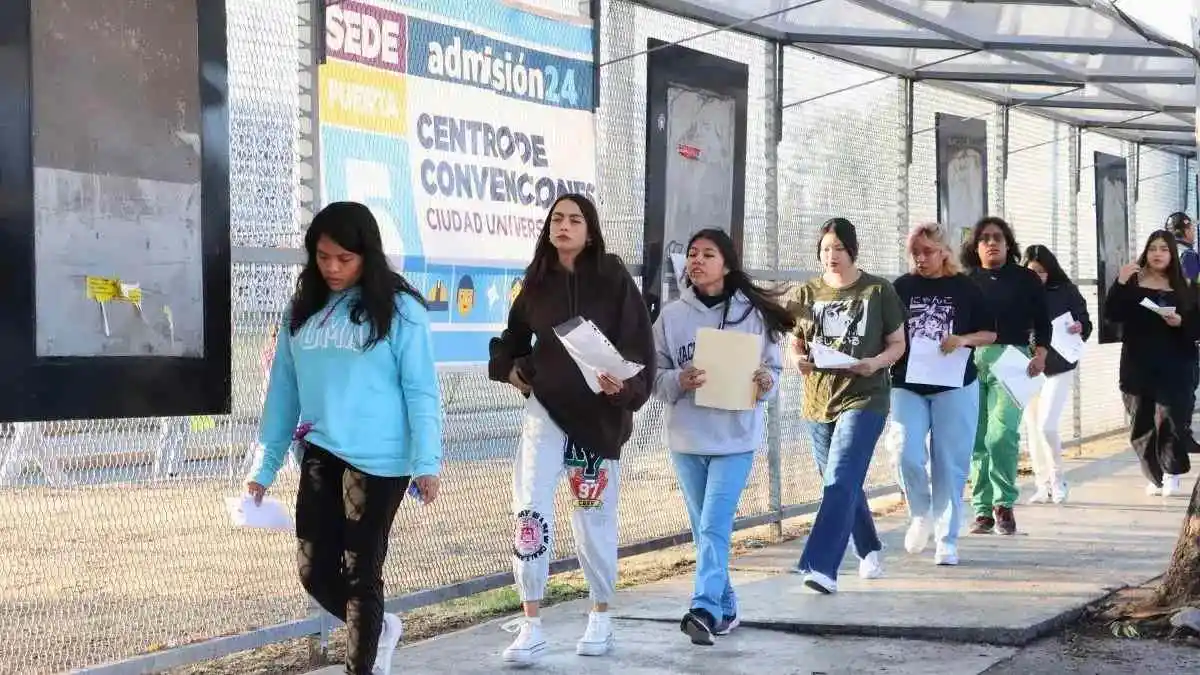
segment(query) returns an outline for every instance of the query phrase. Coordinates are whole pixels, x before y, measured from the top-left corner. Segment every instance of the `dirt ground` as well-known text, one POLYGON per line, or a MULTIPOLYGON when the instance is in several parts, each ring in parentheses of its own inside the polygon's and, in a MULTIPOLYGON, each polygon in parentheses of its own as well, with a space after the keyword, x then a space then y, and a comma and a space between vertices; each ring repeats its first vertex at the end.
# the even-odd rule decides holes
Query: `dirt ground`
POLYGON ((1140 638, 1115 637, 1112 627, 1112 610, 1127 603, 1143 600, 1153 591, 1154 583, 1144 587, 1124 590, 1094 607, 1078 625, 1059 635, 1043 639, 1023 649, 1013 657, 988 669, 981 675, 1133 675, 1143 673, 1158 675, 1194 675, 1200 672, 1200 641, 1193 638, 1168 639, 1157 635, 1140 638))

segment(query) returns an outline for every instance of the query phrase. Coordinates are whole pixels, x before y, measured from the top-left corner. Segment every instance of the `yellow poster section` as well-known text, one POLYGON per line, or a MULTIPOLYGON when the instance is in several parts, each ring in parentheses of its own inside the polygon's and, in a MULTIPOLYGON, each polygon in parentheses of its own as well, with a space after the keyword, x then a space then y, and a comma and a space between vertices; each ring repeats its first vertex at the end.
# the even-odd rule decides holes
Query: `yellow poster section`
POLYGON ((406 111, 406 92, 405 79, 403 75, 340 60, 332 59, 320 67, 320 114, 322 123, 394 136, 404 136, 407 130, 406 111))

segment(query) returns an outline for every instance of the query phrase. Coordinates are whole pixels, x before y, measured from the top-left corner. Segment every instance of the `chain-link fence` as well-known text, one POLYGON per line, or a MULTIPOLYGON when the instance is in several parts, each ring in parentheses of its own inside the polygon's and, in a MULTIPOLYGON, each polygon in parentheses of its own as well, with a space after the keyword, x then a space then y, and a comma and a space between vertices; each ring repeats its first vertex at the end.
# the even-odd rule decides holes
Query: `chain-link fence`
MULTIPOLYGON (((160 665, 186 662, 313 632, 320 627, 296 579, 292 537, 230 528, 221 498, 237 491, 254 445, 265 382, 264 353, 294 282, 296 266, 260 253, 266 249, 295 249, 301 240, 302 208, 313 199, 305 190, 312 126, 305 113, 312 55, 297 47, 298 5, 284 0, 229 0, 229 30, 233 244, 233 413, 216 419, 97 420, 9 426, 0 435, 0 610, 0 672, 39 673, 89 667, 157 652, 160 665)), ((934 115, 940 112, 988 120, 991 209, 1013 222, 1021 244, 1046 243, 1058 252, 1096 312, 1096 235, 1090 163, 1093 149, 1130 158, 1130 204, 1132 248, 1170 213, 1194 201, 1195 166, 1178 158, 1012 110, 1005 144, 996 105, 917 83, 909 99, 905 83, 861 68, 730 31, 707 34, 713 27, 654 11, 627 0, 604 0, 600 8, 601 106, 597 114, 600 205, 610 246, 632 264, 641 261, 643 210, 647 39, 687 41, 687 46, 749 65, 749 93, 744 252, 747 266, 775 279, 800 279, 815 268, 816 225, 835 214, 848 217, 859 227, 864 269, 889 276, 905 270, 901 242, 909 225, 936 218, 934 115), (782 106, 782 142, 775 144, 775 106, 782 106), (780 52, 784 83, 774 82, 780 52)), ((473 579, 475 588, 502 583, 511 545, 509 481, 520 421, 520 400, 510 387, 493 384, 481 369, 443 373, 441 380, 446 416, 444 494, 433 508, 406 504, 397 519, 386 575, 389 596, 408 596, 407 606, 450 596, 448 588, 473 579)), ((641 412, 623 459, 620 532, 623 546, 662 541, 689 529, 663 443, 661 406, 654 402, 641 412)), ((820 484, 798 422, 799 378, 788 375, 770 408, 771 428, 738 513, 763 522, 818 498, 820 484)), ((1092 345, 1078 372, 1074 404, 1064 413, 1065 436, 1079 439, 1114 431, 1126 424, 1115 385, 1118 345, 1092 345)), ((875 488, 893 483, 887 460, 879 452, 868 482, 875 488)), ((287 500, 295 493, 297 474, 287 467, 273 491, 287 500)), ((557 12, 578 13, 587 2, 544 0, 534 3, 557 12)), ((573 552, 570 528, 562 528, 555 549, 560 559, 573 552)), ((568 502, 562 494, 557 516, 567 517, 568 502)))

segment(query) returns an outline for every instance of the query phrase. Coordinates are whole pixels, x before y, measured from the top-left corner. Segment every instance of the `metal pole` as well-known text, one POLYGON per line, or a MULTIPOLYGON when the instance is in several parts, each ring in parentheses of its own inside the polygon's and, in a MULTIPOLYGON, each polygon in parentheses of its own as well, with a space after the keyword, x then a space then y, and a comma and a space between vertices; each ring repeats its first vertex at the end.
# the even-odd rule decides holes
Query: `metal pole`
MULTIPOLYGON (((1068 149, 1068 161, 1069 187, 1067 197, 1067 221, 1070 225, 1069 232, 1069 261, 1071 278, 1079 279, 1079 251, 1079 194, 1081 183, 1080 171, 1081 155, 1081 134, 1078 128, 1070 126, 1068 149)), ((1074 383, 1072 401, 1074 412, 1073 432, 1075 441, 1082 439, 1082 365, 1074 369, 1073 376, 1074 383)), ((1103 318, 1097 316, 1094 323, 1098 326, 1103 318)), ((1056 164, 1059 159, 1056 152, 1056 164)))
MULTIPOLYGON (((782 138, 783 124, 782 94, 783 88, 784 49, 780 42, 766 44, 766 91, 771 92, 771 113, 766 115, 765 134, 766 142, 765 158, 767 178, 765 189, 765 214, 768 237, 777 242, 772 248, 772 271, 779 271, 779 168, 778 147, 782 138)), ((781 425, 782 407, 778 389, 768 404, 767 420, 768 502, 768 510, 776 516, 771 523, 771 536, 777 540, 782 538, 783 501, 782 490, 781 425)))

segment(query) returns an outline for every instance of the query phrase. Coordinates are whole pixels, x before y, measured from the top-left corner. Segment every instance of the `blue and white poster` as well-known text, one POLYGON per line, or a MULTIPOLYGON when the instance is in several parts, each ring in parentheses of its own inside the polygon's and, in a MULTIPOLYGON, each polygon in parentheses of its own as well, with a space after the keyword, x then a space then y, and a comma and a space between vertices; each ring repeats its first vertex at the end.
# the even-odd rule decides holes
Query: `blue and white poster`
POLYGON ((501 331, 550 205, 563 193, 579 192, 595 199, 596 175, 591 21, 535 14, 500 0, 347 0, 326 8, 326 62, 320 69, 320 144, 323 203, 349 199, 367 204, 379 220, 388 254, 403 258, 403 273, 430 301, 437 359, 440 364, 471 364, 488 360, 487 340, 501 331))

